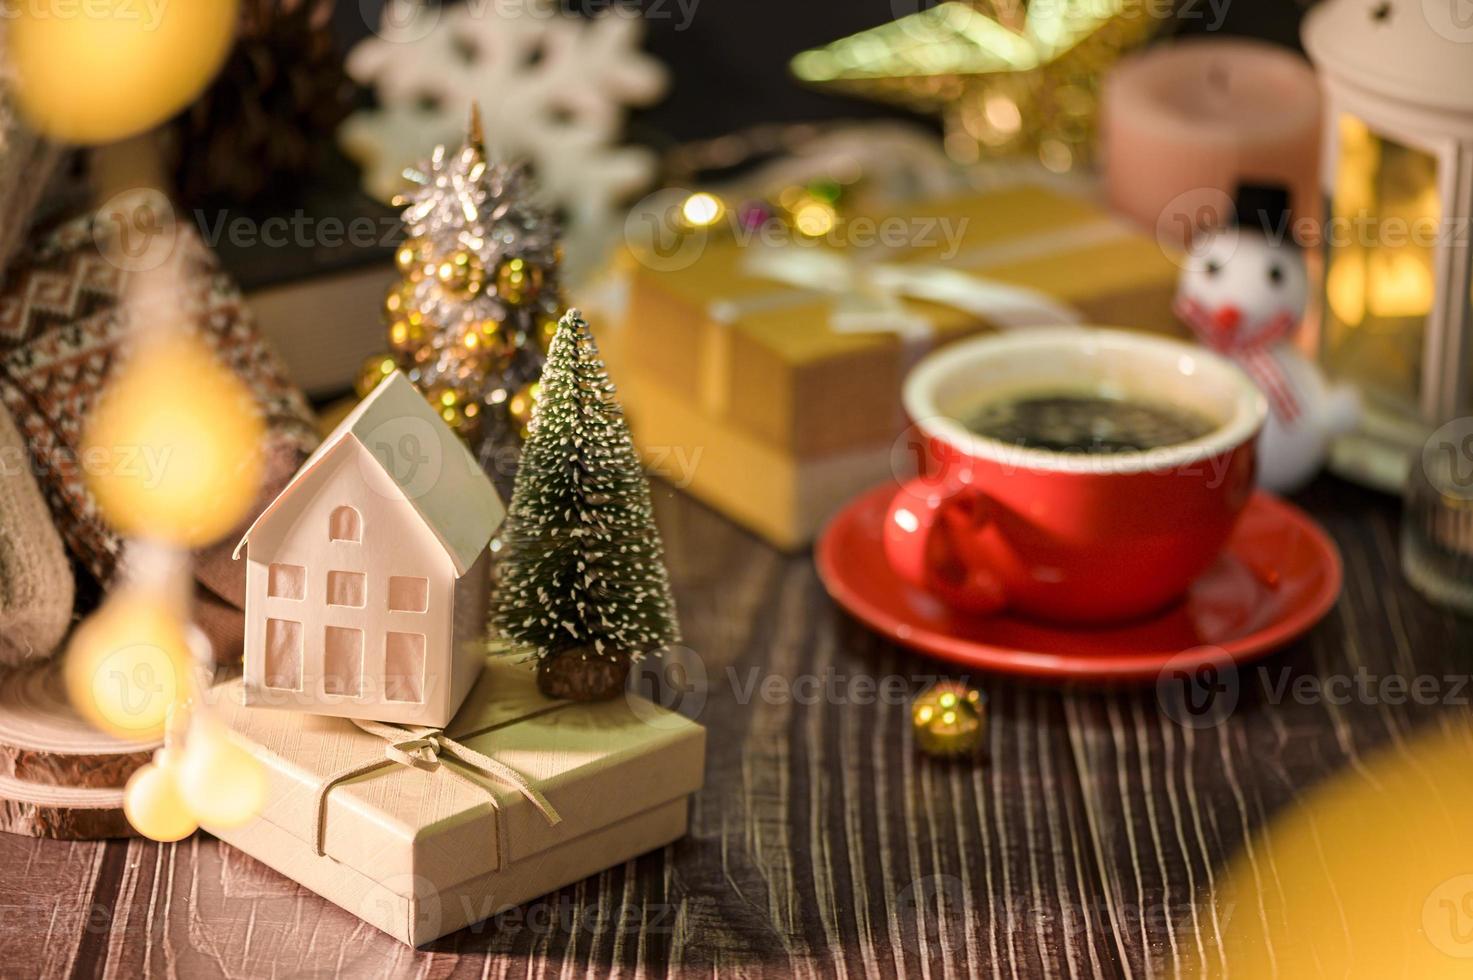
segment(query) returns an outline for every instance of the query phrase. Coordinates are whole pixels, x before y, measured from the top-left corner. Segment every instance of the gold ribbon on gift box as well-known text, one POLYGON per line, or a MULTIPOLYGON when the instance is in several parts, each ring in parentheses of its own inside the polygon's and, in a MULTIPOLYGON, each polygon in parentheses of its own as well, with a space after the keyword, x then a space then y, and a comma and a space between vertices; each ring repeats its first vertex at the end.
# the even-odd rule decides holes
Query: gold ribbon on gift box
POLYGON ((659 385, 704 418, 796 460, 828 459, 889 444, 903 425, 898 393, 911 362, 933 348, 983 331, 1082 321, 1167 333, 1180 332, 1169 308, 1179 270, 1176 261, 1154 238, 1085 199, 1032 184, 1013 184, 861 216, 877 228, 872 244, 839 229, 835 238, 772 243, 767 236, 716 235, 696 252, 671 256, 631 241, 625 346, 626 368, 659 385), (894 226, 904 237, 877 231, 894 226))
MULTIPOLYGON (((747 296, 718 298, 707 307, 712 322, 729 327, 741 318, 800 305, 821 296, 830 298, 827 327, 836 334, 893 333, 906 347, 906 361, 913 361, 926 352, 935 335, 934 323, 923 313, 906 305, 908 300, 925 301, 967 313, 1000 329, 1081 324, 1085 318, 1077 308, 1038 290, 965 271, 1074 251, 1124 238, 1133 233, 1124 223, 1108 217, 1086 223, 1042 232, 1009 241, 962 251, 946 263, 877 261, 867 254, 808 246, 750 246, 739 267, 744 274, 792 288, 747 296)), ((723 351, 711 350, 701 360, 709 368, 700 390, 704 409, 717 413, 730 402, 723 351)), ((722 331, 713 338, 718 345, 729 340, 722 331)))
POLYGON ((327 800, 332 789, 345 781, 397 765, 431 771, 443 770, 485 794, 496 817, 498 839, 496 871, 506 864, 507 842, 505 822, 500 817, 500 804, 493 790, 473 777, 473 771, 517 791, 553 826, 561 822, 561 817, 549 801, 520 773, 506 764, 466 746, 439 729, 351 719, 357 728, 384 741, 384 757, 353 765, 326 777, 318 786, 314 802, 314 849, 318 857, 325 855, 327 800), (458 765, 447 765, 445 760, 452 760, 458 765))

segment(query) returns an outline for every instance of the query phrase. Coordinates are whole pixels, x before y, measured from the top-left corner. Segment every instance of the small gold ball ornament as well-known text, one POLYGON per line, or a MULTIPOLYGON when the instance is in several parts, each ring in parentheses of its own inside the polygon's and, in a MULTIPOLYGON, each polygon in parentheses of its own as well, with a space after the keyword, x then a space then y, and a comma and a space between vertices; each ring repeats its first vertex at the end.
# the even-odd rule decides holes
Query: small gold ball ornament
POLYGON ((521 258, 513 258, 502 262, 497 273, 497 295, 506 302, 515 305, 523 304, 536 295, 541 288, 542 280, 542 270, 521 258))
POLYGON ((400 318, 418 320, 422 319, 417 307, 415 284, 406 282, 396 284, 390 288, 385 297, 384 309, 388 320, 392 321, 400 318))
POLYGON ((435 276, 442 289, 460 299, 468 299, 479 293, 485 281, 485 271, 479 258, 472 252, 462 250, 456 252, 435 266, 435 276))
POLYGON ((488 318, 480 321, 474 321, 466 325, 462 334, 462 344, 466 350, 484 357, 496 357, 503 353, 508 342, 506 329, 500 321, 488 318))
POLYGON ((463 436, 470 434, 476 429, 479 419, 479 407, 473 396, 449 384, 438 384, 431 387, 426 393, 426 398, 443 419, 454 431, 463 436))
POLYGON ((397 353, 413 355, 425 346, 426 335, 422 322, 415 322, 407 318, 394 320, 389 326, 388 337, 391 348, 397 353))
POLYGON ((428 244, 421 239, 412 238, 407 240, 396 249, 395 256, 396 267, 400 273, 411 281, 416 282, 423 278, 426 268, 430 262, 430 252, 428 244))
POLYGON ((948 758, 980 755, 985 742, 985 703, 980 692, 960 682, 945 680, 937 683, 918 696, 912 705, 912 722, 916 743, 927 755, 948 758))

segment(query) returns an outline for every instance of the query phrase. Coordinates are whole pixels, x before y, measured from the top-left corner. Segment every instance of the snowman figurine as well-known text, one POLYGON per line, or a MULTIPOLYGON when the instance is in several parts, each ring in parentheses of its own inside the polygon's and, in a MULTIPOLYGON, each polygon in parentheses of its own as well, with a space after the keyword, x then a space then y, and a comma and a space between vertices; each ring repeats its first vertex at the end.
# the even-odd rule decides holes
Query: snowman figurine
POLYGON ((1361 407, 1353 389, 1329 386, 1320 370, 1300 353, 1292 341, 1307 308, 1308 282, 1304 258, 1289 232, 1287 194, 1283 188, 1247 185, 1238 188, 1235 221, 1225 228, 1203 230, 1193 242, 1176 293, 1174 309, 1204 345, 1238 363, 1268 398, 1269 414, 1258 444, 1259 484, 1275 493, 1288 494, 1304 486, 1323 467, 1331 440, 1355 427, 1361 407))

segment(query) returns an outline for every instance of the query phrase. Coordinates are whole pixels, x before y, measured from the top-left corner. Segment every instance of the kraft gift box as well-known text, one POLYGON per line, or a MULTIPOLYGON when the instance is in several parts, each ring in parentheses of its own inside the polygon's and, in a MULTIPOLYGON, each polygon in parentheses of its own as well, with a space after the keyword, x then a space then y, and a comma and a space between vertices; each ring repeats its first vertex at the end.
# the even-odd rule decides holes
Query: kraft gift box
POLYGON ((405 943, 417 946, 679 839, 686 831, 688 797, 702 785, 705 729, 685 717, 633 696, 590 705, 548 700, 537 693, 534 673, 527 665, 492 661, 442 738, 432 730, 244 706, 239 680, 214 690, 221 718, 268 770, 268 799, 259 818, 238 828, 204 827, 216 836, 405 943))
MULTIPOLYGON (((875 225, 900 219, 918 230, 914 243, 877 257, 845 243, 841 232, 833 243, 785 244, 776 261, 753 262, 753 254, 773 247, 714 232, 694 257, 676 268, 631 248, 622 261, 628 288, 624 316, 607 349, 635 435, 652 469, 784 549, 806 546, 837 506, 904 465, 907 447, 895 445, 906 424, 900 405, 901 382, 911 364, 938 346, 1008 325, 1009 308, 1019 294, 1043 297, 1080 323, 1180 334, 1171 306, 1179 268, 1171 250, 1088 201, 1038 186, 1018 186, 923 204, 872 218, 875 225), (823 270, 814 253, 849 264, 878 262, 901 270, 943 272, 953 286, 959 273, 981 284, 977 297, 955 304, 901 295, 902 320, 925 328, 857 330, 837 325, 844 298, 831 282, 804 287, 765 272, 786 260, 823 270), (950 235, 918 233, 949 221, 950 235), (998 300, 997 316, 987 313, 989 297, 998 300)), ((867 271, 853 275, 864 289, 874 286, 867 271)))

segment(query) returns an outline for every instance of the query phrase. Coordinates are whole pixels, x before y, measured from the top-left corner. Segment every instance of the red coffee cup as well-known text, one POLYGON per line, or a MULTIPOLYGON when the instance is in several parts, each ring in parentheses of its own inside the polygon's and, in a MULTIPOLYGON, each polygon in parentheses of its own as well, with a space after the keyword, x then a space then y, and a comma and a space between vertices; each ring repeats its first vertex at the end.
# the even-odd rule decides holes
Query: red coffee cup
POLYGON ((979 614, 1011 611, 1048 620, 1096 623, 1134 618, 1156 611, 1178 598, 1221 551, 1254 488, 1256 438, 1267 414, 1265 398, 1238 367, 1202 347, 1157 336, 1091 328, 1039 328, 971 340, 940 349, 915 367, 904 382, 903 402, 924 445, 923 475, 903 485, 889 508, 884 529, 886 556, 898 575, 958 610, 979 614), (1091 393, 1183 407, 1213 419, 1218 426, 1199 439, 1145 451, 1097 455, 1026 448, 977 435, 956 419, 987 401, 1030 394, 1091 393))

